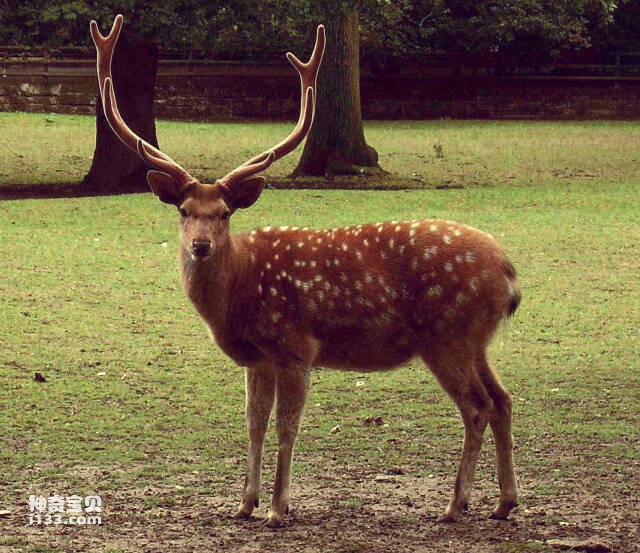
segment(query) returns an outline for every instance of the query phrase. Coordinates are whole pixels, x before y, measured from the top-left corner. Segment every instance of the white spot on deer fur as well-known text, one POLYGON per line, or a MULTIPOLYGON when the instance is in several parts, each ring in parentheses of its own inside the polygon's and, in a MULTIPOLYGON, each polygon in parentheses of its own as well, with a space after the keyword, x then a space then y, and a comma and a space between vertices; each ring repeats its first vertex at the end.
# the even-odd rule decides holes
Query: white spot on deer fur
POLYGON ((466 304, 469 300, 468 296, 466 296, 463 292, 459 292, 456 296, 456 302, 458 305, 462 305, 466 304))
POLYGON ((383 225, 379 225, 378 227, 377 225, 377 231, 378 233, 382 233, 384 229, 383 225))
POLYGON ((271 318, 274 323, 278 322, 282 317, 282 314, 277 312, 273 312, 275 313, 272 313, 271 318))
POLYGON ((287 272, 284 270, 283 269, 280 273, 280 275, 284 278, 288 277, 287 276, 287 272))
POLYGON ((348 278, 348 277, 345 272, 341 272, 339 276, 340 280, 343 282, 347 282, 348 278))
POLYGON ((410 226, 411 229, 415 229, 419 227, 421 223, 418 221, 414 221, 410 226))
POLYGON ((251 234, 248 239, 250 244, 255 242, 255 235, 251 234))
POLYGON ((413 257, 411 261, 411 266, 413 270, 416 270, 418 266, 418 261, 417 257, 413 257))
POLYGON ((311 311, 317 311, 317 306, 316 302, 312 299, 311 298, 308 302, 308 306, 311 311))
POLYGON ((456 262, 460 264, 463 263, 464 259, 464 257, 460 254, 456 254, 455 259, 456 262))
POLYGON ((395 247, 395 241, 394 239, 390 239, 388 242, 389 248, 392 249, 395 247))
POLYGON ((297 288, 301 288, 302 286, 302 281, 300 279, 296 279, 294 282, 294 284, 296 287, 297 288))
POLYGON ((312 281, 305 281, 302 283, 302 287, 305 292, 308 292, 313 286, 313 285, 312 281))
POLYGON ((281 231, 285 231, 289 230, 289 226, 280 226, 279 229, 281 231))
POLYGON ((328 269, 331 265, 331 260, 329 259, 325 259, 325 264, 328 269))
POLYGON ((258 284, 257 289, 259 295, 263 294, 262 293, 262 285, 260 284, 258 284))
POLYGON ((331 287, 331 285, 327 280, 326 282, 325 280, 324 285, 325 290, 329 291, 331 287))
POLYGON ((370 246, 369 245, 369 241, 367 239, 363 239, 363 245, 366 247, 370 246))
POLYGON ((256 261, 256 254, 253 252, 251 252, 250 255, 250 259, 251 263, 255 263, 256 261))
POLYGON ((475 261, 476 257, 476 256, 475 252, 471 251, 467 251, 465 255, 465 259, 467 263, 472 263, 475 261))
POLYGON ((333 261, 333 263, 336 267, 340 265, 340 260, 337 258, 336 257, 333 261))
POLYGON ((414 237, 416 233, 416 232, 415 228, 411 228, 410 232, 409 230, 409 235, 410 237, 414 237))
POLYGON ((274 248, 278 246, 278 245, 281 241, 281 239, 279 239, 275 240, 272 244, 272 248, 273 246, 274 248))
POLYGON ((415 238, 410 238, 409 243, 411 246, 415 246, 416 240, 415 238))
POLYGON ((277 260, 275 261, 279 260, 279 254, 275 254, 274 256, 274 260, 277 260))
POLYGON ((462 232, 460 229, 455 229, 453 232, 454 236, 458 237, 461 236, 462 232))
POLYGON ((263 231, 266 232, 270 232, 272 228, 271 226, 267 226, 263 228, 263 231))
POLYGON ((363 286, 362 282, 360 280, 356 280, 354 283, 354 287, 358 290, 362 290, 363 286))
POLYGON ((449 262, 446 262, 444 265, 444 269, 446 272, 450 272, 453 271, 453 264, 449 262))
POLYGON ((299 241, 297 244, 298 248, 302 248, 304 246, 304 242, 303 241, 299 241))
POLYGON ((451 244, 452 240, 450 236, 446 234, 442 236, 442 238, 443 242, 447 244, 451 244))
POLYGON ((364 277, 365 282, 370 283, 372 282, 373 278, 371 274, 370 273, 366 273, 364 277))
POLYGON ((286 244, 285 249, 287 251, 289 251, 291 248, 291 244, 286 244))
POLYGON ((341 247, 343 251, 347 251, 348 249, 348 244, 346 243, 342 243, 341 247))
POLYGON ((399 225, 398 224, 395 228, 395 231, 398 232, 403 228, 399 225))
POLYGON ((474 292, 477 291, 478 288, 480 283, 477 277, 472 277, 469 282, 469 286, 474 292))
POLYGON ((297 259, 293 261, 293 263, 295 267, 299 267, 301 266, 301 262, 297 259))
POLYGON ((269 270, 272 266, 270 262, 266 262, 265 264, 265 268, 269 270))
POLYGON ((387 257, 387 251, 383 249, 380 251, 380 255, 382 259, 386 259, 387 257))
POLYGON ((280 274, 277 274, 275 277, 276 280, 279 281, 280 281, 282 277, 281 278, 280 274))
POLYGON ((385 284, 385 280, 384 280, 383 276, 378 276, 377 280, 380 285, 383 286, 385 284))
POLYGON ((429 228, 432 232, 436 232, 438 230, 438 226, 435 224, 431 224, 429 227, 429 228))
POLYGON ((322 301, 324 298, 324 292, 322 290, 318 290, 316 293, 318 299, 322 301))
POLYGON ((276 288, 272 287, 270 287, 269 290, 271 295, 275 297, 276 296, 278 292, 277 292, 276 288))
POLYGON ((443 289, 441 285, 435 285, 430 287, 429 287, 427 291, 427 295, 430 297, 439 297, 443 294, 443 289))
POLYGON ((334 286, 332 292, 335 297, 337 297, 340 295, 341 291, 339 287, 338 286, 334 286))
POLYGON ((360 261, 362 260, 363 256, 362 252, 360 250, 356 250, 355 255, 356 253, 356 258, 360 261))

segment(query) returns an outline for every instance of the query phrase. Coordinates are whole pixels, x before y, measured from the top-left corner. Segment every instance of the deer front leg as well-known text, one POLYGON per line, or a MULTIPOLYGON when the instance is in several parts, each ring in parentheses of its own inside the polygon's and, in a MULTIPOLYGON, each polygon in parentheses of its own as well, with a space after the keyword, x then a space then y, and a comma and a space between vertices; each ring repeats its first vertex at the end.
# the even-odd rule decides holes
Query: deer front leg
POLYGON ((274 527, 282 526, 289 505, 292 458, 295 440, 297 435, 307 394, 309 382, 309 369, 286 369, 277 373, 277 394, 276 423, 279 442, 276 473, 271 507, 265 522, 267 526, 274 527))
POLYGON ((246 368, 246 416, 249 439, 247 465, 243 497, 239 509, 236 514, 235 518, 249 518, 254 510, 258 505, 261 485, 262 459, 264 439, 275 396, 275 374, 272 369, 263 368, 259 369, 246 368))

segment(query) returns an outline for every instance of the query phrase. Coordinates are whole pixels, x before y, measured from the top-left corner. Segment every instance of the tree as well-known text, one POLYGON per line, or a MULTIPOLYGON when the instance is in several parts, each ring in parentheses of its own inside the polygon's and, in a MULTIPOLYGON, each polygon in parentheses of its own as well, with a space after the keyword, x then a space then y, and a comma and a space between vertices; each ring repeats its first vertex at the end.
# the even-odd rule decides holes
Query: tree
POLYGON ((359 41, 359 1, 331 0, 320 2, 326 24, 327 42, 323 63, 318 78, 318 93, 315 118, 298 165, 292 176, 329 176, 339 174, 357 174, 380 171, 377 152, 366 143, 363 129, 360 100, 359 41))
MULTIPOLYGON (((147 39, 137 37, 124 25, 114 52, 112 63, 112 73, 119 106, 122 116, 133 131, 154 146, 158 146, 155 127, 154 102, 155 81, 158 67, 158 47, 147 39)), ((91 167, 80 185, 102 192, 109 191, 127 192, 147 190, 146 174, 148 169, 137 154, 131 151, 118 139, 109 126, 103 110, 99 92, 96 102, 96 145, 91 167)), ((106 34, 109 29, 102 29, 106 34)))

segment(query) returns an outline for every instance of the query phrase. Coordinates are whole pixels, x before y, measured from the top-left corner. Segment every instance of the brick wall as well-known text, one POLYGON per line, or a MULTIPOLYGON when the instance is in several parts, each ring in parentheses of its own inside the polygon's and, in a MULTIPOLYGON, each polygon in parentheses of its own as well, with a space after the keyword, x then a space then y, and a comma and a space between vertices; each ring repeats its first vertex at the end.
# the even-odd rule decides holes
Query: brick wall
MULTIPOLYGON (((608 118, 619 119, 634 119, 640 117, 640 77, 474 77, 470 75, 452 76, 450 71, 416 70, 416 75, 363 75, 361 85, 363 116, 369 119, 426 119, 447 117, 458 118, 512 119, 517 118, 550 119, 608 118)), ((298 79, 288 65, 227 63, 193 64, 178 62, 161 62, 156 89, 156 113, 159 118, 213 120, 295 118, 299 105, 298 79)), ((46 63, 32 60, 10 61, 0 59, 0 111, 25 111, 92 114, 95 108, 96 81, 93 61, 78 60, 46 63)))

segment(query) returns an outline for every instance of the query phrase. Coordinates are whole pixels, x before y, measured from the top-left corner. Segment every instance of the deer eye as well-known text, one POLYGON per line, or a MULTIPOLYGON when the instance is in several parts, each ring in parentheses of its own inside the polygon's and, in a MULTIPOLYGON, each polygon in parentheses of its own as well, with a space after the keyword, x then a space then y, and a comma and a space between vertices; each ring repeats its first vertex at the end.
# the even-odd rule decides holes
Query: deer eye
POLYGON ((221 215, 221 219, 223 220, 227 220, 229 219, 231 214, 230 211, 224 211, 221 215))
POLYGON ((186 210, 183 208, 179 208, 178 210, 181 217, 186 218, 187 218, 188 215, 186 210))

